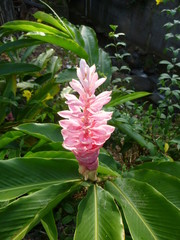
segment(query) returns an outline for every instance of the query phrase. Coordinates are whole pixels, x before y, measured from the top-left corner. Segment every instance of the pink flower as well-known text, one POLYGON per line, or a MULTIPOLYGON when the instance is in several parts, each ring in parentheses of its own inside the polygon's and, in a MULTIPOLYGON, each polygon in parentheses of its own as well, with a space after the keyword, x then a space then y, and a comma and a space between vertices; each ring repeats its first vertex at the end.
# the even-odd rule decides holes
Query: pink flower
POLYGON ((114 130, 114 127, 107 125, 107 121, 111 119, 112 112, 106 112, 102 110, 102 107, 110 101, 111 97, 110 98, 111 91, 107 91, 103 92, 96 96, 95 91, 106 79, 104 78, 98 79, 98 75, 95 71, 96 69, 94 64, 91 68, 87 65, 85 60, 81 59, 80 64, 80 68, 77 68, 77 75, 80 81, 74 79, 70 82, 70 86, 79 94, 79 98, 72 94, 66 94, 65 97, 67 99, 66 103, 70 109, 63 111, 57 113, 62 117, 66 119, 58 122, 62 128, 62 134, 64 139, 63 146, 67 149, 73 152, 79 162, 79 172, 87 179, 89 178, 95 180, 96 178, 96 170, 98 166, 98 157, 100 149, 111 134, 114 130))

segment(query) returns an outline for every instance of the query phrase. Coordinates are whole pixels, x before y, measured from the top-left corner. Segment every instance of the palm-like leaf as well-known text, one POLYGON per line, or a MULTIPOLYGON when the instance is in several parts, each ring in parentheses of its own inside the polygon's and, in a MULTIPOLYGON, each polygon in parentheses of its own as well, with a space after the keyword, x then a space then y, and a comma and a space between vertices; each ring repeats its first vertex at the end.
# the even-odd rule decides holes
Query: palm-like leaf
POLYGON ((107 182, 106 188, 114 197, 122 207, 129 229, 134 240, 140 239, 151 240, 169 240, 171 239, 176 240, 180 240, 180 228, 179 224, 180 220, 180 211, 158 191, 147 183, 142 182, 132 179, 127 178, 125 179, 119 178, 112 182, 107 182))
POLYGON ((62 159, 58 159, 28 158, 15 158, 4 161, 0 161, 0 197, 1 201, 9 200, 15 198, 33 190, 37 190, 51 185, 60 183, 65 182, 75 182, 81 180, 78 171, 78 164, 76 160, 62 159))
POLYGON ((77 226, 74 238, 74 240, 84 240, 82 239, 91 240, 119 240, 124 239, 124 232, 121 215, 111 195, 100 187, 94 185, 89 188, 87 195, 82 201, 79 206, 77 221, 77 226))
POLYGON ((24 197, 20 198, 12 203, 6 207, 0 209, 0 239, 6 240, 4 239, 18 240, 22 239, 29 230, 35 225, 53 208, 65 197, 69 194, 76 188, 78 187, 78 184, 68 183, 63 183, 61 184, 53 185, 46 188, 24 197))

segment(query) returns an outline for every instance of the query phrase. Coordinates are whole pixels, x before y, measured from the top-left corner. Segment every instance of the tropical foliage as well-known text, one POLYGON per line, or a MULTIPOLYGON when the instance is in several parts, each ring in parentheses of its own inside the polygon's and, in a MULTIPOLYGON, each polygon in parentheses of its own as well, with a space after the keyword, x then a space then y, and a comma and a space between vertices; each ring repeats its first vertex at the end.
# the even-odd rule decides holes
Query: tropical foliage
MULTIPOLYGON (((177 128, 173 131, 167 138, 163 139, 166 126, 157 134, 149 134, 145 122, 140 121, 142 113, 146 115, 146 122, 155 121, 159 128, 164 121, 163 114, 174 125, 175 110, 179 104, 173 105, 173 112, 168 101, 174 95, 179 100, 179 92, 175 95, 171 90, 172 84, 178 82, 178 58, 173 64, 173 68, 169 69, 170 62, 160 62, 167 65, 167 72, 160 76, 161 83, 168 84, 167 79, 171 79, 169 98, 165 98, 165 103, 160 102, 158 109, 161 113, 160 119, 154 114, 157 110, 149 108, 147 115, 141 106, 137 107, 138 111, 133 112, 137 105, 129 105, 130 101, 150 95, 146 92, 123 91, 111 82, 112 73, 115 69, 111 67, 111 59, 106 51, 99 48, 96 34, 92 28, 85 26, 76 27, 67 20, 63 20, 56 15, 52 15, 42 12, 37 12, 33 15, 37 21, 30 21, 18 20, 4 24, 0 30, 1 38, 0 53, 2 58, 0 65, 0 101, 1 105, 0 118, 0 233, 0 239, 4 240, 8 239, 17 240, 23 239, 37 224, 41 223, 45 230, 49 239, 54 240, 58 239, 91 240, 119 240, 123 239, 166 240, 180 240, 180 193, 180 164, 177 160, 177 151, 180 145, 177 128), (77 76, 75 65, 79 63, 79 58, 85 59, 90 66, 96 65, 99 78, 107 78, 98 91, 112 90, 112 99, 103 109, 114 113, 109 123, 117 129, 105 147, 113 143, 114 152, 117 145, 122 145, 123 152, 135 142, 145 152, 133 163, 116 161, 113 157, 105 148, 101 148, 99 156, 99 164, 95 181, 84 179, 78 170, 78 163, 74 154, 68 151, 62 146, 63 140, 56 112, 67 109, 63 95, 73 91, 67 87, 67 83, 77 76), (76 226, 72 236, 62 236, 57 226, 57 220, 65 223, 72 222, 73 218, 76 226), (56 45, 70 60, 70 68, 63 68, 63 61, 54 49, 56 45), (76 199, 78 203, 77 215, 70 203, 71 199, 76 199), (33 53, 43 44, 45 50, 34 57, 33 53), (67 216, 62 216, 58 211, 62 208, 66 209, 67 216), (133 107, 128 108, 133 115, 127 112, 126 104, 133 107), (121 139, 125 139, 123 145, 121 139)), ((112 25, 111 37, 115 37, 121 44, 116 42, 110 45, 125 47, 124 43, 118 39, 123 34, 115 35, 116 27, 112 25)), ((158 89, 167 96, 165 87, 158 89)), ((126 66, 120 70, 131 71, 126 66)), ((118 58, 123 57, 116 54, 118 58)), ((177 50, 173 49, 174 54, 177 50)))

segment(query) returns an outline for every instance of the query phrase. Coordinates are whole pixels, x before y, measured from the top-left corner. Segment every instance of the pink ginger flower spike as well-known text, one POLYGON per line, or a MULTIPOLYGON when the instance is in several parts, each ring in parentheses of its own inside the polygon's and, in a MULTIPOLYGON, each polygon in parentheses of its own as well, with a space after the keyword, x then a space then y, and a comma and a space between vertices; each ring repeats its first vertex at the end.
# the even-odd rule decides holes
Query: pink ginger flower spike
POLYGON ((102 84, 103 84, 106 78, 98 79, 98 73, 97 75, 95 64, 91 67, 88 66, 85 60, 81 59, 80 62, 80 68, 77 68, 77 75, 80 81, 74 79, 70 82, 70 86, 79 94, 79 98, 72 94, 66 94, 65 97, 67 99, 66 103, 70 109, 63 111, 57 113, 65 119, 58 122, 63 129, 62 130, 63 139, 64 137, 63 147, 73 152, 75 156, 79 163, 79 172, 84 176, 85 180, 89 179, 93 180, 97 180, 97 175, 96 171, 98 167, 98 157, 100 149, 111 134, 114 130, 114 126, 107 125, 107 121, 111 119, 112 112, 106 112, 102 110, 102 107, 110 101, 111 97, 110 98, 111 91, 105 91, 96 96, 94 91, 102 84))

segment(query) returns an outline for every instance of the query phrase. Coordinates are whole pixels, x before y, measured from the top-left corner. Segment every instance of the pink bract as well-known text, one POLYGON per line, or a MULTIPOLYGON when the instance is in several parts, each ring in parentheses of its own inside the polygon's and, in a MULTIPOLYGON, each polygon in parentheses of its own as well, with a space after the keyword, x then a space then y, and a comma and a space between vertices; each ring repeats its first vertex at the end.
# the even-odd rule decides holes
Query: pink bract
POLYGON ((88 66, 85 60, 81 59, 80 62, 80 68, 77 68, 77 75, 80 81, 74 79, 70 82, 70 86, 79 94, 79 98, 72 94, 66 94, 65 97, 67 99, 66 103, 70 109, 63 111, 57 113, 65 119, 58 122, 63 129, 62 130, 63 139, 64 137, 63 147, 73 152, 77 159, 79 163, 79 172, 84 175, 85 179, 90 178, 96 179, 96 170, 98 166, 98 157, 100 149, 108 138, 114 130, 114 126, 107 125, 107 121, 111 119, 112 112, 106 112, 102 110, 102 107, 110 101, 111 97, 110 98, 111 91, 105 91, 96 96, 94 91, 102 84, 103 84, 106 78, 98 79, 98 73, 97 75, 95 64, 91 67, 88 66))

